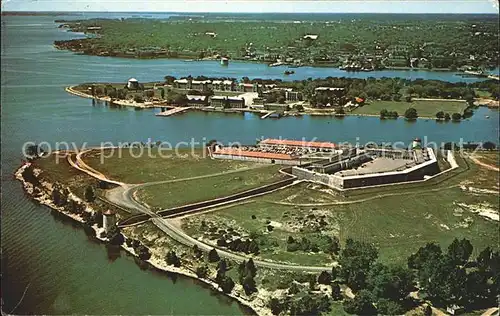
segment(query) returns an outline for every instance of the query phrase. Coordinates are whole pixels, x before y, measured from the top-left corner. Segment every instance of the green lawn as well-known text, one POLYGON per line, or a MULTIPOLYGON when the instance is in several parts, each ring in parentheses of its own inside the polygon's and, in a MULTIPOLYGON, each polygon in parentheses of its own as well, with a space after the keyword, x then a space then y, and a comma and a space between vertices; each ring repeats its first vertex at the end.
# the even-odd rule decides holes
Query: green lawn
POLYGON ((153 207, 165 209, 185 204, 198 202, 219 197, 227 196, 235 193, 244 191, 267 184, 269 184, 285 178, 286 177, 277 171, 283 166, 274 165, 270 165, 265 167, 229 174, 225 174, 212 177, 182 181, 171 183, 159 184, 145 187, 138 190, 137 195, 140 200, 153 207))
POLYGON ((173 150, 159 150, 155 148, 151 149, 151 155, 148 155, 148 149, 144 148, 144 154, 138 157, 141 149, 137 148, 132 150, 129 148, 124 148, 120 150, 115 150, 113 154, 108 150, 91 152, 85 155, 83 159, 88 165, 113 179, 129 183, 141 183, 145 182, 180 179, 224 172, 238 169, 260 167, 265 165, 249 162, 205 158, 202 149, 183 149, 179 150, 177 156, 173 150))
POLYGON ((435 241, 446 247, 455 238, 469 238, 478 251, 488 245, 497 247, 498 222, 486 219, 465 209, 461 209, 456 203, 461 203, 477 206, 481 205, 498 211, 498 194, 475 194, 463 192, 459 185, 467 180, 469 186, 481 188, 484 181, 491 181, 496 175, 472 165, 469 170, 462 168, 441 180, 417 186, 403 186, 373 189, 367 192, 353 191, 342 195, 329 193, 326 188, 315 184, 303 183, 296 186, 254 199, 251 203, 241 204, 204 214, 186 218, 183 227, 191 234, 211 240, 217 239, 206 232, 202 232, 199 226, 202 220, 226 231, 230 228, 241 235, 256 234, 261 236, 260 257, 268 259, 306 264, 328 264, 333 259, 323 253, 315 254, 298 251, 291 253, 286 251, 286 240, 290 235, 294 238, 309 237, 317 233, 338 236, 342 243, 349 237, 374 243, 379 248, 381 261, 404 263, 409 255, 428 242, 435 241), (318 205, 305 205, 313 202, 319 196, 318 205), (266 229, 270 223, 275 228, 270 232, 266 229), (322 220, 327 224, 317 225, 322 220))
POLYGON ((393 101, 372 101, 356 109, 351 113, 358 114, 379 115, 381 110, 386 109, 389 111, 396 111, 401 116, 403 116, 406 110, 411 107, 415 108, 420 117, 430 117, 434 118, 437 112, 442 111, 451 115, 456 112, 459 113, 463 113, 463 111, 466 107, 466 103, 457 101, 419 101, 407 102, 403 101, 399 102, 393 101))

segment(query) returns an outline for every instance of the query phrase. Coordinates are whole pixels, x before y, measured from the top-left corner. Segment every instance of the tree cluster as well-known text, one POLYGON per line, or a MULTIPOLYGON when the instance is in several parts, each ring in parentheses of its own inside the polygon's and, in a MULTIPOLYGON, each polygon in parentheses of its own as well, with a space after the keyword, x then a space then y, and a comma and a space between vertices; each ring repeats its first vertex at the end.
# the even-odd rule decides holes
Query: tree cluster
POLYGON ((380 117, 381 119, 392 118, 398 118, 399 115, 398 115, 397 111, 389 111, 386 109, 382 109, 380 112, 380 117))
POLYGON ((429 243, 422 247, 414 254, 408 258, 408 267, 416 271, 420 289, 425 292, 433 303, 444 306, 453 305, 458 305, 470 310, 490 306, 495 303, 499 289, 499 272, 500 253, 487 247, 472 261, 471 256, 473 247, 468 239, 454 239, 445 253, 438 244, 429 243))
POLYGON ((321 234, 317 234, 307 238, 303 236, 300 240, 289 236, 287 240, 287 251, 292 252, 298 251, 298 250, 306 252, 319 252, 321 251, 328 254, 337 254, 340 249, 340 244, 338 238, 335 236, 330 236, 321 234))
POLYGON ((217 245, 222 247, 226 247, 231 250, 233 251, 242 252, 248 254, 258 254, 260 250, 259 245, 256 240, 252 239, 245 239, 237 238, 228 242, 227 242, 225 237, 223 236, 217 240, 217 245))
POLYGON ((247 295, 251 295, 252 293, 257 292, 257 289, 254 277, 255 278, 257 270, 253 261, 251 257, 248 261, 243 261, 238 267, 239 282, 242 284, 244 290, 247 295))

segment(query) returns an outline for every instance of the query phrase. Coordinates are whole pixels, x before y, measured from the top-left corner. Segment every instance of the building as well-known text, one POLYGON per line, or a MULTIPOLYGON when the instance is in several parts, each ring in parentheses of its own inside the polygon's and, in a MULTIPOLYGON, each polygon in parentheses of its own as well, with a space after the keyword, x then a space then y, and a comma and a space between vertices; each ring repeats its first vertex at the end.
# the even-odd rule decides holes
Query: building
POLYGON ((306 148, 317 151, 336 151, 338 146, 336 144, 329 142, 303 141, 294 140, 278 139, 266 139, 261 141, 258 145, 260 148, 271 149, 276 147, 280 147, 284 148, 288 147, 295 148, 306 148))
POLYGON ((299 165, 300 163, 299 157, 294 156, 289 154, 254 151, 243 150, 238 148, 217 148, 212 154, 212 158, 223 159, 237 160, 248 161, 252 161, 262 163, 278 164, 291 165, 299 165))
POLYGON ((210 100, 210 105, 216 108, 244 108, 245 106, 245 99, 240 97, 217 96, 216 96, 212 96, 210 100))
POLYGON ((303 36, 303 39, 308 40, 316 40, 318 37, 318 35, 312 34, 307 34, 303 36))
POLYGON ((191 80, 191 84, 189 89, 193 90, 206 91, 210 89, 211 85, 211 81, 209 80, 201 80, 203 81, 197 80, 191 80))
POLYGON ((298 101, 302 101, 303 99, 302 93, 297 91, 286 90, 285 93, 285 99, 288 101, 294 101, 294 102, 298 101))
POLYGON ((208 100, 207 96, 199 95, 186 95, 187 99, 188 99, 187 106, 192 107, 203 107, 208 106, 208 100))
POLYGON ((182 78, 184 79, 180 79, 174 80, 174 85, 173 83, 174 88, 190 90, 206 91, 210 89, 211 87, 211 81, 209 80, 197 80, 182 78))
POLYGON ((425 148, 409 151, 392 149, 388 150, 382 149, 359 150, 354 154, 342 155, 341 159, 326 159, 321 162, 315 162, 309 166, 303 167, 293 167, 292 174, 303 180, 318 182, 339 190, 369 186, 384 185, 405 182, 425 180, 439 172, 436 156, 431 148, 425 148))
POLYGON ((215 91, 234 91, 235 89, 235 84, 233 81, 229 80, 213 80, 212 83, 212 89, 215 91))
POLYGON ((139 88, 139 84, 138 80, 134 78, 130 78, 127 83, 127 89, 132 90, 138 90, 139 88))
POLYGON ((111 227, 116 226, 116 213, 113 211, 109 209, 102 213, 103 215, 103 227, 105 232, 107 233, 110 231, 111 227))
POLYGON ((174 82, 173 86, 176 88, 181 89, 190 89, 190 81, 187 79, 175 79, 174 82))
POLYGON ((256 83, 239 83, 238 86, 238 90, 242 92, 259 92, 260 90, 260 86, 256 83))

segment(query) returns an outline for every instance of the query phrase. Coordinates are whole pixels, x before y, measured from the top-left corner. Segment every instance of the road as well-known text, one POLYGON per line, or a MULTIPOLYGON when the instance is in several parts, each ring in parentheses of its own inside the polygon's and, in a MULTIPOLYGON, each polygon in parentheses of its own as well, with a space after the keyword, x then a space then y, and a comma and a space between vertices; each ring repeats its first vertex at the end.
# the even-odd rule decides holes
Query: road
POLYGON ((196 245, 201 249, 207 252, 216 248, 219 255, 222 258, 240 262, 252 258, 256 266, 275 269, 279 269, 296 271, 313 272, 329 271, 332 266, 310 266, 287 264, 261 260, 248 256, 237 254, 208 244, 198 240, 188 235, 181 229, 175 226, 171 220, 163 218, 149 208, 135 200, 133 197, 133 193, 142 186, 147 186, 149 183, 139 184, 128 184, 112 180, 108 178, 103 174, 84 163, 81 157, 84 151, 76 155, 76 163, 70 154, 67 161, 75 168, 97 179, 113 183, 120 185, 119 186, 106 192, 105 198, 112 203, 150 216, 152 223, 173 239, 180 243, 190 247, 196 245))

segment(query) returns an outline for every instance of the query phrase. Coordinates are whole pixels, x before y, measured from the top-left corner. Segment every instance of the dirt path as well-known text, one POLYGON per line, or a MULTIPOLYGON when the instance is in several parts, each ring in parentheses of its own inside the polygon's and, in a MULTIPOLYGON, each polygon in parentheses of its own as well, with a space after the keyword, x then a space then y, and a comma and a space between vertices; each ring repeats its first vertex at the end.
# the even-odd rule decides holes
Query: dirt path
POLYGON ((494 308, 490 308, 485 311, 482 315, 483 316, 487 316, 498 315, 499 307, 492 307, 494 308))
POLYGON ((310 207, 317 206, 324 206, 343 205, 360 203, 378 199, 386 197, 394 196, 409 195, 424 192, 433 192, 460 187, 460 184, 449 186, 442 188, 429 189, 425 189, 401 193, 401 192, 390 193, 375 195, 374 196, 356 200, 345 201, 341 201, 322 203, 302 203, 304 204, 296 203, 286 202, 270 201, 266 201, 269 203, 290 206, 303 206, 307 207, 312 206, 310 207))
POLYGON ((472 161, 478 165, 479 165, 493 171, 499 172, 500 170, 498 167, 491 165, 485 163, 480 161, 476 156, 471 155, 469 157, 472 161))

